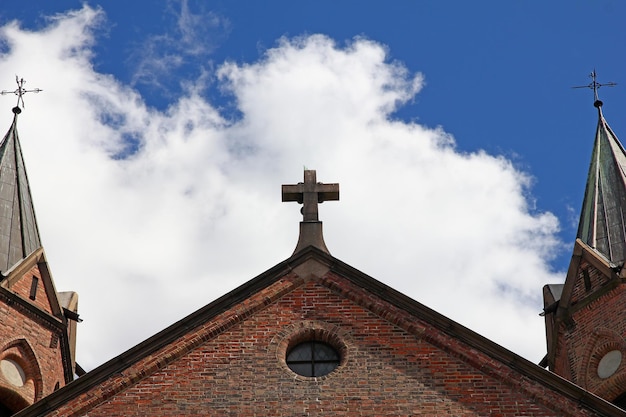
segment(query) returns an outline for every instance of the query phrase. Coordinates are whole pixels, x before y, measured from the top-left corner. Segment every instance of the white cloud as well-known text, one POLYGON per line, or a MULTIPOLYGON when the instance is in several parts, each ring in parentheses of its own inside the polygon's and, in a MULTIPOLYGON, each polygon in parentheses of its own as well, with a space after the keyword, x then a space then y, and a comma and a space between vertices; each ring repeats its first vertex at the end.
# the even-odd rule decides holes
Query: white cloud
MULTIPOLYGON (((0 74, 18 73, 45 92, 27 99, 27 108, 18 121, 44 245, 59 290, 73 289, 80 293, 79 362, 90 369, 288 257, 295 247, 300 216, 295 204, 280 204, 280 184, 301 182, 302 166, 318 170, 318 181, 341 183, 341 202, 327 202, 320 207, 327 245, 334 256, 536 362, 544 353, 543 324, 539 317, 541 285, 563 279, 549 271, 549 257, 558 248, 556 218, 549 213, 533 213, 526 198, 530 176, 517 170, 507 159, 482 152, 462 154, 454 149, 455 140, 444 130, 391 119, 393 111, 416 96, 423 83, 422 76, 386 59, 385 46, 360 38, 341 48, 323 35, 281 40, 256 63, 224 63, 216 73, 223 88, 232 94, 242 115, 238 120, 225 120, 213 104, 192 92, 178 99, 163 113, 147 107, 137 93, 113 77, 95 72, 90 62, 93 33, 103 14, 88 7, 58 18, 43 30, 29 33, 10 23, 0 33, 11 48, 0 61, 0 74), (132 149, 125 148, 124 138, 134 138, 132 149)), ((11 116, 8 103, 0 120, 8 129, 11 116)), ((501 132, 492 132, 486 129, 496 143, 501 132)))

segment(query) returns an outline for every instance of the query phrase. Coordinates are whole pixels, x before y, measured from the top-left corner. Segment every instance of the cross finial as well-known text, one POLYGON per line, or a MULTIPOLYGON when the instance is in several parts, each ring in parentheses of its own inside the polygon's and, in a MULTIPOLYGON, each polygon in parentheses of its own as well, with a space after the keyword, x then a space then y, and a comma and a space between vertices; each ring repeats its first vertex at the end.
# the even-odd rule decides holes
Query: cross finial
POLYGON ((23 109, 25 106, 23 98, 23 95, 29 92, 39 93, 44 90, 37 88, 30 90, 25 89, 24 85, 26 81, 22 78, 19 78, 16 74, 16 81, 18 88, 12 91, 8 90, 1 90, 0 95, 4 95, 13 93, 18 96, 16 106, 12 109, 15 114, 21 113, 20 104, 23 109))
POLYGON ((594 106, 598 108, 602 106, 602 102, 598 96, 598 89, 603 86, 612 87, 618 85, 613 82, 602 83, 597 82, 597 75, 595 69, 588 76, 592 78, 592 82, 587 85, 583 86, 576 86, 572 88, 588 88, 593 89, 594 95, 594 106))
POLYGON ((282 185, 282 202, 295 201, 303 205, 302 211, 303 217, 303 221, 319 221, 318 216, 318 204, 324 201, 339 200, 339 184, 325 184, 316 182, 316 170, 304 170, 304 183, 299 183, 295 185, 282 185))
POLYGON ((328 250, 325 245, 322 234, 322 222, 319 221, 318 210, 318 204, 326 201, 339 200, 339 184, 335 183, 331 184, 324 184, 316 181, 316 170, 304 170, 304 182, 293 185, 282 185, 282 202, 295 201, 303 205, 302 210, 303 220, 300 224, 300 234, 295 253, 309 246, 314 246, 328 253, 328 250))

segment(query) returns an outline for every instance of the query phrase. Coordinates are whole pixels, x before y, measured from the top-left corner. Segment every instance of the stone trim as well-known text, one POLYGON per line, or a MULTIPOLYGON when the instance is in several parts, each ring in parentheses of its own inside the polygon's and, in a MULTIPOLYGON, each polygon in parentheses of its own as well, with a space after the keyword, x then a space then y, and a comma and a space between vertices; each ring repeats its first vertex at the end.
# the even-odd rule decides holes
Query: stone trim
POLYGON ((276 359, 280 366, 295 379, 301 381, 315 382, 324 380, 338 375, 342 372, 342 368, 347 365, 353 355, 355 347, 350 334, 338 326, 333 324, 317 321, 304 320, 285 327, 280 332, 275 335, 270 343, 269 352, 275 352, 276 359), (298 344, 307 341, 318 341, 327 343, 331 346, 336 349, 340 356, 340 362, 338 367, 329 374, 319 377, 306 377, 295 373, 287 366, 286 359, 287 354, 291 348, 298 344))

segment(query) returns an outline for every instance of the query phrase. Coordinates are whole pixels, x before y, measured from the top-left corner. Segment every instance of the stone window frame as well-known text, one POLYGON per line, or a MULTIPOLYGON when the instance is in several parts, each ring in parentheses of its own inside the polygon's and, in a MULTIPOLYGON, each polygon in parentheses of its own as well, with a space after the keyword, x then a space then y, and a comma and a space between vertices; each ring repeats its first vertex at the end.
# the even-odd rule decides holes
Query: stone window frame
POLYGON ((605 328, 598 328, 593 331, 588 340, 583 352, 580 363, 578 384, 585 389, 591 389, 600 396, 610 401, 618 399, 621 395, 625 394, 622 387, 626 385, 626 341, 617 334, 614 330, 605 328), (616 371, 611 375, 605 378, 600 378, 597 371, 600 361, 606 354, 613 350, 619 350, 622 354, 622 362, 616 371))
MULTIPOLYGON (((603 378, 599 376, 597 371, 601 360, 608 353, 615 350, 622 352, 622 357, 626 353, 624 343, 616 340, 612 340, 602 337, 598 337, 595 342, 587 363, 587 375, 595 380, 604 380, 612 378, 615 374, 619 373, 619 369, 610 376, 603 378)), ((621 368, 624 364, 624 360, 622 360, 621 368)))
POLYGON ((333 372, 339 365, 341 361, 341 355, 334 346, 327 343, 316 338, 310 340, 306 340, 297 344, 287 350, 286 355, 286 361, 289 368, 297 374, 308 377, 319 377, 327 375, 333 372), (292 354, 296 349, 300 351, 304 349, 309 356, 305 359, 289 359, 292 354), (331 357, 324 359, 319 356, 320 351, 326 351, 331 357), (300 371, 293 368, 298 367, 302 368, 300 371), (306 375, 305 372, 309 372, 313 375, 306 375), (328 367, 333 368, 328 371, 328 367))
POLYGON ((18 337, 8 342, 0 348, 0 361, 5 360, 11 360, 21 367, 25 377, 25 383, 20 387, 12 385, 9 381, 0 376, 2 379, 2 388, 5 394, 12 393, 12 400, 10 401, 13 405, 20 404, 18 408, 22 408, 40 400, 43 396, 43 383, 41 370, 38 357, 28 342, 25 337, 18 337))
POLYGON ((304 320, 287 326, 278 333, 272 340, 269 348, 275 352, 276 359, 281 367, 293 378, 300 381, 318 381, 333 377, 344 371, 349 363, 353 354, 354 346, 351 335, 338 326, 333 324, 320 321, 310 321, 304 320), (316 341, 326 343, 335 349, 339 355, 339 364, 333 371, 323 376, 311 377, 300 375, 289 368, 286 361, 287 354, 294 347, 299 344, 308 341, 316 341))

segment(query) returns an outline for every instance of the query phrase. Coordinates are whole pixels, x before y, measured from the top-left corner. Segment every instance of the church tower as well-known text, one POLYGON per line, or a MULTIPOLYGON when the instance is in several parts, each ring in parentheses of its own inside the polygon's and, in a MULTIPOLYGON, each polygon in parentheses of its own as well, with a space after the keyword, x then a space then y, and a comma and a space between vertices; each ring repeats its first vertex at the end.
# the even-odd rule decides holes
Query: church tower
MULTIPOLYGON (((77 295, 73 293, 57 293, 41 242, 17 129, 17 122, 21 109, 15 106, 13 122, 0 144, 0 416, 9 416, 47 396, 73 379, 75 366, 74 353, 77 313, 77 295)), ((24 91, 19 81, 16 93, 20 99, 24 91)))
POLYGON ((597 89, 602 85, 596 82, 594 71, 593 82, 588 86, 594 89, 595 100, 594 104, 598 113, 598 121, 590 166, 573 254, 564 285, 546 285, 543 290, 547 341, 547 364, 550 370, 601 397, 622 407, 626 408, 626 269, 624 265, 626 258, 626 151, 608 124, 602 112, 602 102, 598 99, 597 89))

